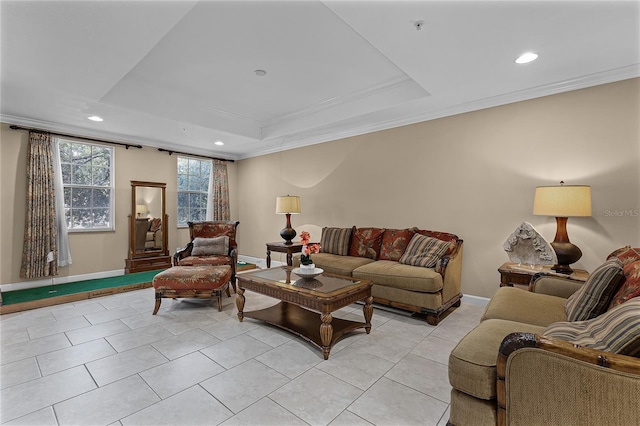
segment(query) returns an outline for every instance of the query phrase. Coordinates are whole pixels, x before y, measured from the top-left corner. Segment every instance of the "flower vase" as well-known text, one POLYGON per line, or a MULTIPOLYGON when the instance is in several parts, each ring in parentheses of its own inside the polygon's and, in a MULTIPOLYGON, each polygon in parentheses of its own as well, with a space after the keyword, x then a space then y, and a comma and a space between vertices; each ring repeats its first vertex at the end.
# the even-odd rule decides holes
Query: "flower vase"
POLYGON ((304 271, 311 271, 315 270, 315 264, 311 263, 312 264, 302 264, 300 265, 300 269, 304 271))

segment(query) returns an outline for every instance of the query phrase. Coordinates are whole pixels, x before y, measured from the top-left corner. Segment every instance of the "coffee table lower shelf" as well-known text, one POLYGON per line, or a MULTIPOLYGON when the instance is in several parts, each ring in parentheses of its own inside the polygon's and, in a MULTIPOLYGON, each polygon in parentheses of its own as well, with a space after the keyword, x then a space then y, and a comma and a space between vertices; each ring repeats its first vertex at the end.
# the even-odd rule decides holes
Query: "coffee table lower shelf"
POLYGON ((328 359, 331 347, 347 333, 360 328, 365 328, 367 335, 372 327, 370 323, 353 321, 337 318, 333 318, 330 314, 324 315, 308 310, 294 304, 283 301, 275 305, 265 309, 243 312, 239 310, 238 315, 241 322, 244 317, 260 320, 288 331, 306 340, 322 350, 324 359, 328 359))

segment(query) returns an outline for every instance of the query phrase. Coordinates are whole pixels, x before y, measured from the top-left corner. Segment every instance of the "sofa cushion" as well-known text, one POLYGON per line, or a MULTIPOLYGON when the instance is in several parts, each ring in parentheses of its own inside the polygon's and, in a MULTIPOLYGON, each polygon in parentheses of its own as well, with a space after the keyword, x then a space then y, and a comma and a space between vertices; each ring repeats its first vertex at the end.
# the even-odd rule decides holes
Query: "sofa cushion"
POLYGON ((226 255, 229 253, 229 236, 219 236, 221 237, 205 238, 195 238, 193 241, 193 247, 191 253, 192 256, 226 255))
POLYGON ((359 267, 354 270, 352 276, 359 279, 368 279, 379 285, 419 292, 432 293, 438 292, 442 290, 443 284, 442 276, 432 268, 422 268, 401 264, 397 262, 388 260, 379 260, 359 267))
POLYGON ((343 228, 325 227, 322 229, 321 240, 321 252, 346 256, 348 253, 352 229, 353 228, 343 228))
POLYGON ((623 303, 635 297, 640 296, 640 260, 624 266, 623 271, 626 278, 614 296, 609 306, 610 309, 623 303))
POLYGON ((383 234, 382 239, 379 260, 387 260, 398 261, 405 251, 411 239, 415 233, 412 229, 386 229, 383 234))
MULTIPOLYGON (((466 335, 451 352, 448 365, 449 371, 449 381, 453 388, 475 397, 487 400, 496 398, 496 365, 499 348, 504 337, 513 332, 525 332, 541 334, 545 328, 513 321, 499 320, 492 319, 481 322, 478 326, 466 335)), ((519 289, 513 289, 519 292, 526 293, 519 289)))
POLYGON ((459 239, 457 235, 445 232, 426 230, 419 229, 415 227, 411 229, 416 233, 430 237, 439 239, 450 243, 449 247, 446 254, 450 254, 455 250, 456 244, 459 239))
POLYGON ((560 297, 543 294, 529 292, 517 288, 504 286, 499 288, 489 302, 485 309, 482 320, 495 319, 501 319, 519 322, 545 327, 552 323, 567 320, 566 312, 564 306, 566 299, 560 297))
POLYGON ((617 353, 630 356, 640 357, 640 298, 636 298, 615 307, 595 318, 586 321, 564 322, 553 323, 544 331, 544 335, 565 340, 578 345, 595 349, 617 353))
POLYGON ((400 257, 399 262, 403 264, 428 268, 434 268, 439 259, 446 253, 449 248, 449 243, 443 241, 436 238, 429 237, 419 234, 415 234, 412 238, 403 255, 400 257))
MULTIPOLYGON (((368 258, 360 257, 344 256, 321 252, 313 255, 312 259, 317 268, 322 268, 325 272, 335 274, 347 276, 352 276, 352 271, 361 266, 366 264, 376 262, 373 260, 368 258)), ((299 258, 296 258, 296 263, 299 263, 299 258)))
POLYGON ((355 225, 352 229, 351 240, 348 255, 353 256, 369 258, 375 260, 379 258, 381 242, 384 229, 382 228, 374 228, 370 227, 364 228, 356 228, 355 225))
POLYGON ((567 299, 565 306, 568 321, 582 321, 594 318, 605 312, 618 288, 624 278, 622 264, 618 258, 612 258, 601 265, 590 274, 582 288, 577 291, 567 299))

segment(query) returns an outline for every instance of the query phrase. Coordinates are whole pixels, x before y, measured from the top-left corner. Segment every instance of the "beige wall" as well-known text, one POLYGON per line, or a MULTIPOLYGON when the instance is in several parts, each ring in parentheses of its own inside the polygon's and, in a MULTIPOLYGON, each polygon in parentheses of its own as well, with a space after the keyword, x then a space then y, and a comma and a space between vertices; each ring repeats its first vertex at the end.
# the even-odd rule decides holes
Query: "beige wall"
MULTIPOLYGON (((319 240, 321 226, 417 227, 455 233, 465 240, 462 281, 464 293, 488 297, 497 289, 499 280, 498 267, 508 259, 501 245, 522 221, 529 221, 551 242, 555 233, 555 218, 532 216, 534 188, 540 185, 555 185, 562 179, 568 184, 592 185, 593 218, 569 218, 568 232, 572 242, 582 249, 583 257, 574 267, 592 270, 614 249, 627 244, 640 246, 640 218, 634 214, 640 209, 640 107, 640 79, 625 81, 474 112, 240 161, 238 165, 238 185, 240 221, 239 247, 241 254, 264 257, 266 241, 280 241, 279 232, 286 222, 284 216, 274 214, 276 195, 301 195, 302 214, 292 216, 292 224, 297 231, 310 230, 314 239, 319 240)), ((285 260, 280 254, 273 254, 274 260, 285 260)))
MULTIPOLYGON (((69 237, 73 264, 59 269, 59 275, 63 277, 119 270, 123 270, 128 249, 128 216, 131 212, 131 180, 136 180, 166 183, 166 212, 169 216, 169 248, 172 255, 178 246, 184 246, 188 240, 188 229, 177 229, 177 205, 176 196, 177 169, 176 162, 177 156, 159 152, 155 148, 145 147, 143 149, 115 147, 115 231, 107 232, 91 232, 71 233, 69 237)), ((12 131, 7 124, 2 124, 0 138, 0 198, 1 202, 0 217, 0 284, 11 284, 25 282, 19 276, 23 239, 25 210, 26 162, 28 135, 26 131, 12 131)), ((235 163, 228 163, 230 187, 237 187, 236 168, 235 163)), ((230 197, 232 215, 237 215, 237 197, 234 192, 230 197)))
MULTIPOLYGON (((530 222, 550 241, 555 233, 555 219, 531 215, 534 187, 564 182, 592 185, 593 218, 569 218, 568 231, 572 241, 583 250, 583 258, 574 266, 593 270, 609 252, 628 243, 640 247, 640 218, 624 213, 640 209, 640 95, 640 78, 596 87, 412 125, 250 159, 229 164, 232 219, 241 220, 238 235, 240 254, 264 258, 266 241, 277 241, 286 219, 274 213, 276 195, 301 195, 303 214, 291 217, 297 231, 307 230, 319 241, 321 226, 419 227, 456 233, 465 240, 463 271, 463 293, 488 297, 496 290, 499 279, 497 269, 507 258, 501 245, 522 221, 530 222)), ((169 216, 169 246, 171 253, 188 241, 188 230, 176 228, 176 158, 146 146, 143 150, 116 148, 116 232, 71 234, 70 239, 74 264, 59 271, 63 277, 123 269, 128 245, 127 216, 130 210, 130 180, 167 182, 167 212, 169 216)), ((27 132, 13 131, 3 124, 0 137, 0 284, 18 283, 23 230, 27 132)), ((285 260, 277 252, 273 260, 285 260)))

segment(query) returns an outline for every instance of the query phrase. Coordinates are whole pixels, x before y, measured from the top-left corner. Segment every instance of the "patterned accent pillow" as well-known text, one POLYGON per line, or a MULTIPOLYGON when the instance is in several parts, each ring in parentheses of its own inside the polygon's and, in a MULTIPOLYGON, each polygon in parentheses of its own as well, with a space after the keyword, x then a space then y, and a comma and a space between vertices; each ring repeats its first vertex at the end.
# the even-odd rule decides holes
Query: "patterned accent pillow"
POLYGON ((399 263, 415 266, 419 266, 429 268, 435 267, 439 259, 446 254, 450 243, 443 241, 439 239, 426 236, 419 234, 415 234, 412 238, 405 252, 399 260, 399 263))
POLYGON ((321 240, 321 252, 346 256, 348 253, 352 229, 350 228, 339 228, 325 227, 322 229, 321 240))
POLYGON ((445 241, 450 243, 450 246, 445 254, 450 254, 455 250, 456 244, 459 239, 457 235, 445 232, 434 231, 428 230, 422 230, 414 227, 412 230, 417 233, 426 236, 439 239, 440 240, 445 241))
POLYGON ((543 334, 548 337, 557 338, 586 347, 636 357, 640 357, 640 297, 617 306, 600 316, 587 321, 567 322, 557 322, 550 325, 543 334))
POLYGON ((355 225, 352 229, 352 235, 348 255, 350 256, 370 258, 376 260, 379 258, 382 237, 384 230, 383 228, 356 228, 355 225))
POLYGON ((600 265, 594 272, 590 274, 585 283, 581 288, 569 297, 565 303, 565 310, 567 314, 568 321, 582 321, 597 317, 606 311, 616 291, 624 278, 622 264, 618 258, 613 258, 600 265))
POLYGON ((608 309, 610 309, 640 295, 640 260, 624 266, 623 271, 625 276, 625 280, 613 297, 608 309))
POLYGON ((398 261, 405 251, 415 232, 411 229, 387 229, 383 232, 380 253, 380 260, 387 260, 398 261))
POLYGON ((193 256, 227 255, 229 252, 229 236, 218 236, 220 237, 208 238, 195 238, 193 241, 193 246, 191 254, 193 256))
POLYGON ((153 218, 155 219, 151 219, 149 227, 149 232, 154 232, 160 229, 162 222, 161 223, 161 218, 153 218))
POLYGON ((623 267, 630 264, 640 260, 640 252, 635 248, 631 248, 629 245, 623 248, 615 251, 607 260, 612 259, 615 255, 622 263, 623 267))

